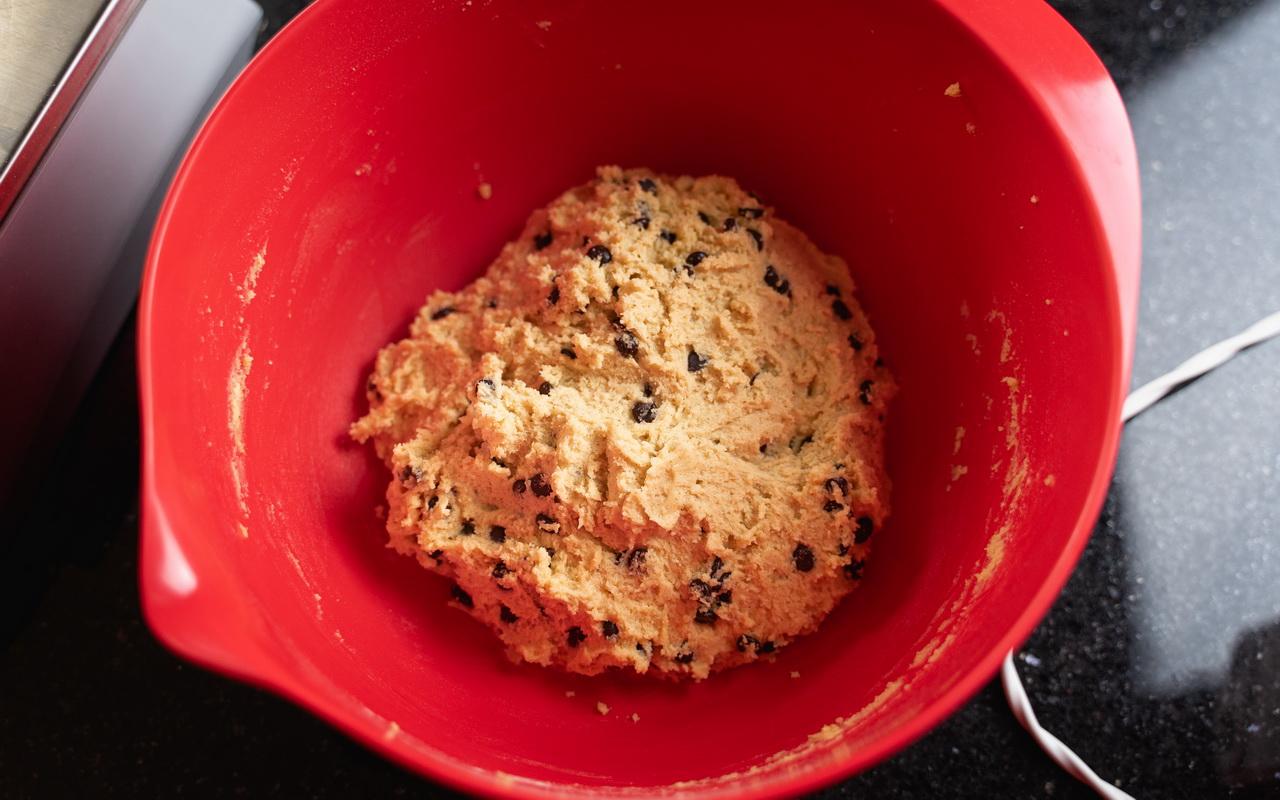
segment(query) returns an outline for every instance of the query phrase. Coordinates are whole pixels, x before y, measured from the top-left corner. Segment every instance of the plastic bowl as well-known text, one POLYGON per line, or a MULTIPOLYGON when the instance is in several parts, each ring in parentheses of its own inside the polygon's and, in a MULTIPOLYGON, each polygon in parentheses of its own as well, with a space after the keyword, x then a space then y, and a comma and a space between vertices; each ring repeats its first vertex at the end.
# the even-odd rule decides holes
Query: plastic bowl
POLYGON ((984 683, 1048 608, 1084 546, 1108 484, 1131 356, 1138 271, 1139 204, 1133 144, 1121 103, 1102 66, 1067 24, 1040 2, 766 3, 549 3, 320 0, 256 57, 204 126, 169 192, 150 253, 140 316, 141 387, 145 432, 141 586, 147 620, 165 644, 193 661, 279 692, 401 763, 465 790, 519 797, 680 792, 706 796, 772 796, 809 790, 878 761, 935 725, 984 683), (508 663, 488 631, 446 605, 447 585, 387 548, 378 506, 387 476, 368 450, 347 441, 346 426, 364 409, 363 381, 378 346, 399 336, 429 290, 461 287, 485 267, 530 212, 605 163, 735 176, 850 266, 901 389, 892 409, 888 452, 895 506, 861 586, 819 629, 769 662, 732 670, 695 685, 616 675, 588 679, 508 663))

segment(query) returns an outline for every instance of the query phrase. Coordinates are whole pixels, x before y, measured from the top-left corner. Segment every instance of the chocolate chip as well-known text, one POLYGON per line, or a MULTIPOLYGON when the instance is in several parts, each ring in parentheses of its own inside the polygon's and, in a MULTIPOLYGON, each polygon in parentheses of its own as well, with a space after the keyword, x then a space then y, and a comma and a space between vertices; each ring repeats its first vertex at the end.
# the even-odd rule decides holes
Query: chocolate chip
POLYGON ((709 569, 709 575, 714 579, 724 580, 719 575, 722 571, 724 567, 724 563, 720 556, 714 556, 709 569))
POLYGON ((761 373, 758 371, 751 375, 749 381, 749 385, 754 387, 754 384, 761 373))
POLYGON ((411 481, 415 483, 422 477, 422 472, 420 468, 411 465, 407 465, 400 470, 399 477, 401 481, 407 483, 411 481))
POLYGON ((790 287, 789 280, 782 278, 772 265, 767 265, 764 277, 764 282, 780 295, 788 295, 790 292, 790 287))
POLYGON ((677 241, 677 237, 675 233, 665 229, 660 232, 659 236, 669 244, 673 244, 677 241))
POLYGON ((504 561, 498 560, 492 568, 491 574, 494 579, 500 580, 506 576, 510 571, 504 561))
POLYGON ((869 516, 857 517, 854 539, 855 544, 861 544, 867 541, 872 535, 874 531, 874 522, 869 516))
POLYGON ((490 309, 496 308, 498 304, 497 298, 488 298, 486 302, 486 307, 490 309))
POLYGON ((737 210, 739 215, 750 219, 758 219, 762 217, 764 213, 764 209, 760 208, 746 207, 741 207, 737 210))
POLYGON ((714 591, 712 586, 707 582, 698 578, 691 580, 689 586, 696 594, 705 599, 710 597, 714 591))
POLYGON ((715 609, 710 607, 701 607, 695 612, 694 621, 699 624, 710 625, 715 623, 719 618, 715 609))
POLYGON ((763 251, 764 245, 763 235, 756 229, 747 228, 746 231, 751 236, 755 243, 758 251, 763 251))
POLYGON ((624 329, 615 339, 615 346, 618 352, 625 357, 633 358, 637 355, 639 346, 638 341, 634 334, 630 331, 624 329))
POLYGON ((536 517, 537 526, 541 532, 552 534, 557 534, 560 530, 560 526, 557 520, 553 517, 544 513, 539 513, 536 517))
POLYGON ((838 297, 840 296, 840 289, 834 285, 828 284, 825 288, 826 293, 833 296, 838 297))
POLYGON ((657 194, 657 185, 651 178, 644 178, 639 180, 638 184, 642 190, 655 195, 657 194))
POLYGON ((554 558, 555 552, 556 554, 556 549, 552 547, 544 547, 543 549, 547 552, 549 559, 554 558))
POLYGON ((601 628, 603 636, 607 639, 613 639, 617 638, 620 632, 618 625, 614 622, 609 620, 601 621, 601 628))
POLYGON ((849 548, 848 544, 844 543, 840 543, 837 549, 838 555, 843 556, 847 555, 849 548))
POLYGON ((456 312, 456 308, 448 305, 437 310, 431 314, 431 320, 440 320, 456 312))
POLYGON ((459 586, 455 584, 451 589, 451 595, 458 603, 467 608, 473 608, 474 604, 470 595, 459 586))
POLYGON ((588 249, 586 256, 597 261, 602 265, 612 262, 612 255, 610 250, 606 246, 597 244, 588 249))
POLYGON ((724 231, 728 232, 734 230, 736 227, 737 221, 733 217, 729 217, 725 219, 724 226, 724 231))
POLYGON ((691 652, 684 652, 676 655, 673 660, 679 664, 690 664, 694 659, 694 654, 691 652))
POLYGON ((709 358, 698 354, 694 349, 690 349, 687 358, 687 368, 689 372, 698 372, 705 368, 709 362, 709 358))
POLYGON ((529 488, 535 496, 542 497, 548 497, 553 491, 551 486, 546 480, 543 474, 539 472, 533 475, 529 480, 529 488))
POLYGON ((632 220, 632 224, 639 225, 644 231, 648 229, 651 221, 648 216, 641 216, 632 220))
POLYGON ((748 632, 740 635, 736 641, 736 647, 739 652, 745 652, 749 649, 753 649, 757 655, 766 654, 773 652, 775 648, 774 643, 767 641, 762 643, 758 638, 748 632))
POLYGON ((647 547, 636 547, 629 552, 625 559, 627 569, 634 572, 642 570, 645 566, 647 555, 647 547))
POLYGON ((500 618, 503 623, 516 623, 520 618, 516 615, 505 605, 500 605, 500 618))
POLYGON ((654 393, 654 388, 652 384, 647 381, 642 387, 642 392, 645 397, 652 397, 654 393))
POLYGON ((848 480, 842 476, 837 476, 827 479, 824 483, 824 489, 829 494, 833 494, 838 490, 842 496, 847 496, 849 488, 848 480))
POLYGON ((860 352, 863 348, 864 344, 855 334, 850 334, 848 337, 848 342, 855 352, 860 352))
POLYGON ((766 453, 768 446, 768 442, 759 444, 759 452, 763 454, 766 453))
POLYGON ((560 353, 568 358, 572 360, 576 360, 577 356, 576 352, 570 346, 565 346, 560 349, 560 353))
POLYGON ((864 561, 857 559, 853 559, 842 568, 847 578, 851 580, 857 580, 861 579, 864 565, 864 561))
POLYGON ((843 508, 843 504, 836 500, 832 499, 828 499, 823 506, 823 510, 828 513, 837 511, 843 508))
POLYGON ((549 246, 553 239, 552 234, 549 230, 534 236, 533 242, 535 250, 540 251, 549 246))
POLYGON ((473 521, 469 519, 462 521, 460 532, 461 535, 466 536, 474 535, 475 531, 475 526, 473 521))
POLYGON ((573 648, 577 648, 587 637, 586 633, 578 626, 573 626, 568 629, 567 636, 567 642, 569 647, 573 648))
POLYGON ((636 651, 647 655, 648 651, 643 643, 638 643, 635 645, 636 651))
POLYGON ((793 561, 797 570, 803 572, 808 572, 812 570, 816 563, 814 554, 810 547, 803 543, 799 543, 795 547, 792 554, 793 561))
POLYGON ((548 381, 544 381, 538 386, 537 390, 540 394, 545 395, 549 395, 553 387, 548 381))
POLYGON ((656 418, 656 404, 648 401, 638 401, 633 404, 631 411, 633 419, 638 423, 652 423, 656 418))
POLYGON ((438 501, 438 497, 433 495, 429 499, 427 505, 428 509, 432 509, 437 505, 438 501))
POLYGON ((496 525, 490 527, 489 537, 493 542, 502 543, 506 541, 506 532, 505 527, 496 525))
POLYGON ((713 224, 711 219, 705 212, 699 211, 698 214, 699 219, 705 224, 709 225, 713 224))
POLYGON ((494 380, 487 378, 480 379, 477 384, 477 390, 484 388, 491 390, 495 389, 496 386, 494 380))
POLYGON ((723 604, 732 604, 732 590, 727 590, 716 595, 716 602, 723 604))
POLYGON ((842 320, 848 320, 852 318, 852 313, 845 303, 839 299, 833 301, 831 306, 834 313, 842 320))
POLYGON ((693 251, 687 255, 684 263, 684 267, 687 274, 692 275, 696 267, 707 257, 707 253, 703 251, 693 251))
POLYGON ((859 387, 859 400, 865 405, 870 405, 871 403, 870 393, 873 386, 873 381, 869 380, 863 380, 859 387))
POLYGON ((512 491, 516 494, 523 494, 526 490, 526 481, 523 479, 516 479, 512 485, 512 491))
POLYGON ((510 468, 506 462, 500 458, 496 457, 492 457, 491 460, 492 463, 504 469, 510 468))
POLYGON ((557 286, 553 286, 547 296, 547 304, 554 306, 559 302, 561 295, 560 288, 557 286))
POLYGON ((432 558, 438 564, 442 563, 443 559, 443 551, 440 549, 435 549, 428 553, 428 557, 432 558))

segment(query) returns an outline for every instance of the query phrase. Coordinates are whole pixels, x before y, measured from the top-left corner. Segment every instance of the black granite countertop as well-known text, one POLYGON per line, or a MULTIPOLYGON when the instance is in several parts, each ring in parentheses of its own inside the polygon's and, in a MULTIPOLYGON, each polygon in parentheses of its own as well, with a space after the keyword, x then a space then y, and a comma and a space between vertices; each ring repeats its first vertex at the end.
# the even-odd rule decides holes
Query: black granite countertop
MULTIPOLYGON (((1110 497, 1084 557, 1061 597, 1018 656, 1019 667, 1042 722, 1078 751, 1100 774, 1140 798, 1280 797, 1280 341, 1256 348, 1139 417, 1127 428, 1110 497)), ((101 796, 428 796, 446 793, 382 760, 287 702, 188 665, 161 649, 141 623, 136 586, 137 415, 134 390, 133 327, 121 334, 60 452, 44 506, 56 511, 7 533, 0 574, 0 797, 101 796)), ((1203 347, 1280 307, 1280 1, 1058 0, 1058 7, 1098 50, 1122 89, 1133 121, 1142 168, 1145 254, 1134 385, 1151 378, 1203 347)), ((1015 723, 994 682, 939 728, 893 759, 823 794, 829 797, 1089 797, 1088 792, 1044 757, 1015 723)), ((301 0, 262 0, 269 14, 264 39, 304 4, 301 0)))

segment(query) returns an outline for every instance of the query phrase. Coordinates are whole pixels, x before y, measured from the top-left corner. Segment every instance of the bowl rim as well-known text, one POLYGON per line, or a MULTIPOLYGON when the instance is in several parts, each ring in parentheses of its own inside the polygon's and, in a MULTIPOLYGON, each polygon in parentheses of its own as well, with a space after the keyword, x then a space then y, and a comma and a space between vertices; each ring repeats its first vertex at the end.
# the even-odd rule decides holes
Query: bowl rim
MULTIPOLYGON (((1119 446, 1121 409, 1129 384, 1136 316, 1141 232, 1137 158, 1133 138, 1121 97, 1104 66, 1078 33, 1046 3, 1008 0, 976 4, 961 0, 926 0, 964 28, 1026 92, 1034 110, 1043 116, 1089 202, 1085 210, 1101 264, 1110 268, 1114 281, 1108 282, 1107 314, 1119 337, 1110 365, 1107 424, 1086 499, 1046 579, 994 648, 952 686, 903 723, 849 756, 739 780, 711 779, 678 792, 697 797, 779 797, 814 791, 880 762, 914 742, 954 712, 994 676, 1006 654, 1025 640, 1051 607, 1083 551, 1107 494, 1119 446)), ((301 675, 248 633, 231 637, 191 623, 190 596, 175 591, 162 572, 181 535, 171 527, 156 481, 155 340, 152 324, 158 266, 163 259, 169 226, 194 165, 240 93, 288 43, 302 36, 341 0, 319 0, 303 10, 253 58, 214 107, 189 148, 165 196, 148 249, 137 320, 138 373, 142 439, 139 584, 144 619, 157 639, 174 654, 216 672, 270 691, 321 718, 384 757, 449 786, 477 794, 539 799, 576 794, 675 793, 662 787, 589 787, 539 781, 481 769, 415 740, 385 737, 387 723, 362 707, 338 702, 323 684, 323 677, 301 675)), ((201 603, 220 603, 223 598, 205 597, 201 603)))

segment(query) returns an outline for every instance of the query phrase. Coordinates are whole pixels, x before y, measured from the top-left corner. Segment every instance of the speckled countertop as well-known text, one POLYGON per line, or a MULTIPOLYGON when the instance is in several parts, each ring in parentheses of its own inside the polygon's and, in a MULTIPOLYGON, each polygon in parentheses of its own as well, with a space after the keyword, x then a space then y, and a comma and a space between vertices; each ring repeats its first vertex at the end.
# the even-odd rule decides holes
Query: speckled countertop
MULTIPOLYGON (((1280 342, 1258 347, 1133 421, 1126 431, 1112 491, 1094 537, 1065 591, 1020 654, 1019 666, 1042 722, 1076 749, 1104 776, 1141 798, 1280 798, 1280 342)), ((132 332, 118 340, 75 426, 75 445, 64 449, 58 470, 78 477, 80 504, 22 530, 0 565, 0 796, 428 796, 445 793, 391 765, 285 702, 182 663, 160 649, 140 622, 135 585, 137 427, 132 332)), ((1134 125, 1142 168, 1145 254, 1135 382, 1143 382, 1280 305, 1280 0, 1213 2, 1058 0, 1056 5, 1098 49, 1123 91, 1134 125)), ((824 793, 828 797, 1089 797, 1087 792, 1043 757, 1012 719, 994 683, 934 732, 881 766, 824 793)), ((263 0, 272 28, 304 5, 298 0, 263 0)))

